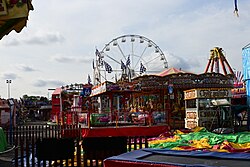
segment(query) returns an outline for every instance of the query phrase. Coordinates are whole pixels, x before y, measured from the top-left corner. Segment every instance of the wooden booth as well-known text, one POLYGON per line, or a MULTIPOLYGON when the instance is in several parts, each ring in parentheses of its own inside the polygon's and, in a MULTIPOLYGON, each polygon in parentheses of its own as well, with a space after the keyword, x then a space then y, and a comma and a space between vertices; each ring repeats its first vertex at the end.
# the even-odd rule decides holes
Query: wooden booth
MULTIPOLYGON (((186 116, 185 121, 185 128, 189 128, 191 129, 196 127, 199 126, 205 127, 210 130, 217 128, 221 128, 226 126, 226 121, 229 121, 232 116, 231 113, 231 89, 229 88, 200 88, 196 89, 192 89, 184 91, 185 107, 186 116)), ((227 126, 229 125, 231 124, 227 124, 227 126)))

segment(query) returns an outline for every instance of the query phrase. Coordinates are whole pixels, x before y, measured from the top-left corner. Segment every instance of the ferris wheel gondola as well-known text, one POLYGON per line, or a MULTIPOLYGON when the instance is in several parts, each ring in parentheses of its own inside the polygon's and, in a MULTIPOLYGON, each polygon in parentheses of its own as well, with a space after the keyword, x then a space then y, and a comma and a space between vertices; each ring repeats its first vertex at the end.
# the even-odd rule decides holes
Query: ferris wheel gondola
POLYGON ((94 73, 95 84, 100 83, 105 81, 109 81, 114 82, 120 79, 125 79, 129 81, 133 78, 141 75, 148 74, 154 74, 162 71, 163 69, 168 68, 168 64, 166 58, 164 54, 160 48, 156 43, 149 39, 145 37, 138 35, 124 35, 116 38, 112 40, 104 46, 104 48, 100 51, 96 48, 96 57, 94 73))

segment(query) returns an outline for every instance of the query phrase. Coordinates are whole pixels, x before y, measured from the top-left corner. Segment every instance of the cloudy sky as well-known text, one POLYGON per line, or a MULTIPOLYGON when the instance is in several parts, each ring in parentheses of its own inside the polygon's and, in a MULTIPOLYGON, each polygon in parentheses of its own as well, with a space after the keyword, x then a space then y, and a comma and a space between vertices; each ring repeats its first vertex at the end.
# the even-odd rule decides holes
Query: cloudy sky
POLYGON ((93 71, 92 66, 92 61, 95 57, 95 49, 97 48, 101 50, 113 39, 122 35, 133 34, 141 35, 151 40, 158 45, 164 53, 170 67, 182 68, 184 70, 196 73, 203 73, 208 62, 210 50, 215 47, 222 47, 226 57, 232 68, 238 71, 242 71, 241 52, 243 47, 250 43, 250 5, 249 0, 239 0, 238 5, 239 13, 239 17, 234 16, 234 0, 228 0, 132 0, 46 0, 33 0, 34 11, 30 11, 29 19, 25 28, 20 33, 12 32, 0 41, 0 97, 7 98, 7 88, 6 79, 11 79, 11 97, 19 98, 25 94, 51 97, 51 91, 47 90, 73 83, 87 83, 87 77, 89 73, 92 76, 93 71))

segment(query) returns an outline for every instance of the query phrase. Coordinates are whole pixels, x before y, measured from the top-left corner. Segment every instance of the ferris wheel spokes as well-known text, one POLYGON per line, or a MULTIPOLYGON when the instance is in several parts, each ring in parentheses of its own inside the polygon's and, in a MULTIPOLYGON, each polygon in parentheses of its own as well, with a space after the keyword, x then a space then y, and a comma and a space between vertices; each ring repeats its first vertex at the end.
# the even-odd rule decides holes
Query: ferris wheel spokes
POLYGON ((137 62, 135 66, 136 68, 139 63, 140 59, 142 59, 142 55, 143 56, 145 52, 148 47, 146 46, 145 46, 140 56, 140 57, 137 62))
POLYGON ((96 61, 100 75, 100 80, 105 79, 105 81, 110 80, 116 76, 121 76, 127 78, 131 78, 142 75, 146 73, 159 72, 166 68, 167 68, 167 61, 164 54, 161 50, 158 45, 157 45, 151 40, 142 36, 136 35, 125 35, 116 38, 112 40, 102 49, 101 54, 101 61, 96 61), (112 71, 108 70, 108 68, 105 68, 107 64, 112 67, 112 71))
POLYGON ((121 48, 119 44, 117 44, 117 46, 119 50, 124 58, 125 60, 126 58, 126 57, 121 48))

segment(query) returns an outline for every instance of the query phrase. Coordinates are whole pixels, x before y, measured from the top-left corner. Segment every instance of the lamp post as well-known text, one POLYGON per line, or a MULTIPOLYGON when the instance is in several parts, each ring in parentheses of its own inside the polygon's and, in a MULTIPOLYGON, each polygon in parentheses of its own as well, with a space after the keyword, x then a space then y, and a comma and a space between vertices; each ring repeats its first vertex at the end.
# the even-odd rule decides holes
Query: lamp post
POLYGON ((6 80, 7 85, 8 99, 10 99, 10 88, 11 80, 6 80))
POLYGON ((13 104, 12 103, 14 102, 11 102, 10 97, 10 88, 11 80, 6 80, 7 86, 8 96, 8 100, 10 104, 10 118, 9 122, 10 132, 10 142, 12 145, 12 137, 11 139, 12 133, 12 120, 13 122, 12 118, 12 114, 13 104))

